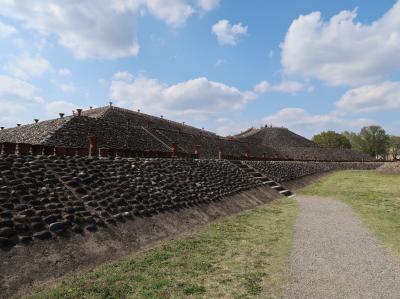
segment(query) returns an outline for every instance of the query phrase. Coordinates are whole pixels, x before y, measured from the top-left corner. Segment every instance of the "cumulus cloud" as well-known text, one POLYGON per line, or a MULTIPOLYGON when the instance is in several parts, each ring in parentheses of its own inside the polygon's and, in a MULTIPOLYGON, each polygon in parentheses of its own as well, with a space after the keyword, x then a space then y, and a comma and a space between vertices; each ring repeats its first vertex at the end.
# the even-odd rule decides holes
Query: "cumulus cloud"
POLYGON ((352 89, 346 92, 336 104, 336 107, 344 111, 367 112, 385 110, 400 110, 400 82, 387 81, 379 84, 368 85, 352 89))
POLYGON ((216 120, 217 126, 215 130, 216 133, 221 136, 225 136, 239 134, 237 133, 242 132, 252 126, 249 122, 243 121, 233 120, 229 118, 220 118, 216 120))
POLYGON ((261 82, 254 86, 254 91, 260 93, 265 93, 269 90, 270 86, 269 82, 267 81, 261 81, 261 82))
POLYGON ((212 32, 217 36, 218 42, 222 45, 227 45, 234 46, 239 42, 240 38, 241 38, 247 34, 247 31, 248 27, 244 26, 240 23, 235 24, 231 25, 229 21, 224 19, 225 20, 221 20, 212 26, 212 32))
POLYGON ((8 37, 16 33, 17 32, 16 28, 13 27, 2 23, 1 21, 0 24, 0 39, 8 37))
POLYGON ((136 30, 134 22, 135 15, 129 11, 119 11, 113 6, 112 1, 99 0, 97 1, 88 0, 78 1, 58 1, 54 0, 46 1, 43 0, 26 2, 22 1, 11 0, 4 3, 0 6, 0 14, 23 21, 24 26, 37 31, 44 35, 54 34, 58 39, 59 43, 66 48, 72 51, 75 56, 79 58, 97 57, 102 58, 114 58, 137 55, 139 50, 139 46, 136 40, 136 30))
POLYGON ((195 12, 194 8, 183 0, 147 0, 147 6, 149 10, 153 15, 159 19, 164 21, 168 24, 174 26, 179 26, 183 25, 186 21, 188 17, 189 17, 195 12))
POLYGON ((67 83, 60 82, 53 80, 51 80, 52 83, 61 90, 65 93, 74 93, 77 89, 76 85, 75 84, 71 82, 67 83))
POLYGON ((0 98, 7 98, 11 99, 16 98, 26 100, 37 100, 34 95, 37 90, 37 88, 31 84, 25 81, 14 78, 8 76, 0 75, 0 98))
POLYGON ((210 11, 214 9, 219 6, 220 0, 199 0, 198 3, 202 10, 206 11, 210 11))
POLYGON ((70 69, 66 68, 62 68, 58 70, 58 74, 61 76, 70 76, 72 73, 70 69))
POLYGON ((27 109, 29 105, 42 103, 43 99, 37 95, 37 88, 31 84, 25 81, 7 76, 0 75, 0 120, 2 121, 2 125, 6 124, 10 124, 15 125, 15 120, 20 119, 22 113, 27 109))
POLYGON ((285 93, 295 94, 299 92, 307 90, 308 91, 312 91, 313 87, 308 84, 303 83, 295 81, 288 80, 284 80, 278 84, 272 85, 267 81, 262 81, 256 85, 254 87, 254 91, 258 93, 276 92, 285 93))
POLYGON ((331 85, 356 85, 368 83, 378 80, 395 71, 400 69, 400 0, 386 14, 376 21, 370 24, 363 24, 355 21, 358 11, 343 11, 326 21, 322 20, 320 12, 314 12, 307 15, 302 15, 293 21, 281 46, 282 52, 282 63, 286 72, 292 74, 298 74, 319 79, 331 85))
POLYGON ((115 74, 110 87, 110 98, 116 101, 118 106, 119 105, 135 109, 141 109, 148 113, 174 115, 189 115, 197 117, 203 117, 229 111, 239 110, 245 107, 248 103, 256 98, 256 94, 249 91, 240 91, 238 88, 226 85, 222 83, 211 81, 204 77, 202 77, 172 85, 162 83, 155 79, 148 78, 144 76, 134 76, 126 72, 121 72, 115 74))
POLYGON ((301 131, 307 133, 316 133, 322 130, 341 130, 347 129, 356 130, 368 124, 372 121, 363 118, 357 119, 348 119, 344 117, 344 115, 336 111, 326 114, 318 114, 314 115, 301 108, 285 108, 264 118, 264 123, 275 126, 282 126, 297 131, 301 131))
MULTIPOLYGON (((0 15, 19 20, 25 27, 35 30, 44 36, 53 35, 57 37, 59 44, 70 50, 75 56, 82 59, 91 58, 113 59, 123 57, 136 56, 139 52, 140 47, 137 38, 137 27, 136 20, 140 10, 146 9, 155 17, 172 26, 177 27, 183 25, 186 21, 195 11, 192 1, 186 0, 118 0, 114 1, 102 0, 76 0, 66 1, 48 0, 26 1, 8 0, 0 5, 0 15)), ((200 1, 200 6, 205 10, 215 7, 212 0, 200 1)), ((8 31, 13 30, 8 27, 8 31)))
POLYGON ((12 74, 17 77, 25 80, 31 77, 38 77, 43 75, 47 71, 51 69, 51 65, 49 61, 48 61, 42 57, 38 56, 34 57, 27 55, 23 55, 14 58, 4 66, 4 70, 12 74))
POLYGON ((46 103, 45 108, 46 113, 50 116, 52 117, 56 117, 60 113, 71 114, 73 110, 77 109, 77 105, 70 102, 59 100, 61 101, 53 101, 46 103))

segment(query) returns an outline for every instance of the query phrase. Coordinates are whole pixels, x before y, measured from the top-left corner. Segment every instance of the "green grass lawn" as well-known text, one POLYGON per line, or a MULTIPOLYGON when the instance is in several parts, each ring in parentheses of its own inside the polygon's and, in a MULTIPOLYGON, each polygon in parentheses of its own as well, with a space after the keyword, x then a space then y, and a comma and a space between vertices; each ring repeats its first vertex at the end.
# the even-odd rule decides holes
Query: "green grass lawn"
POLYGON ((384 174, 373 171, 342 171, 324 177, 317 182, 300 191, 306 195, 315 195, 333 197, 341 200, 353 207, 355 211, 369 228, 373 232, 392 250, 394 254, 400 256, 400 175, 394 175, 384 174))
POLYGON ((51 289, 45 289, 31 296, 31 298, 274 298, 281 297, 285 279, 285 270, 289 261, 294 225, 299 207, 294 200, 284 198, 205 226, 188 236, 168 241, 158 247, 132 255, 116 262, 108 263, 89 271, 78 274, 51 289))

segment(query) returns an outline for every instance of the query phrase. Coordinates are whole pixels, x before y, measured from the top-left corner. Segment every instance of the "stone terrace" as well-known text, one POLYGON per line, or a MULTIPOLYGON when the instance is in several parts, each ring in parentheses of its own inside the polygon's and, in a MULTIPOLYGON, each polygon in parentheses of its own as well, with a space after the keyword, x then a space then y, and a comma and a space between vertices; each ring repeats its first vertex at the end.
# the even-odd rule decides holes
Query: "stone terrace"
POLYGON ((356 169, 369 170, 375 169, 381 166, 384 163, 374 162, 330 162, 298 161, 246 161, 245 163, 255 169, 278 182, 283 182, 297 179, 305 176, 312 175, 329 171, 338 170, 356 169))
POLYGON ((0 247, 8 247, 18 243, 28 243, 34 240, 49 239, 66 236, 72 233, 94 232, 100 227, 112 225, 130 218, 148 216, 168 210, 174 210, 219 200, 225 197, 260 186, 261 182, 255 179, 226 160, 143 159, 105 159, 73 157, 41 156, 18 156, 10 155, 0 157, 0 247))

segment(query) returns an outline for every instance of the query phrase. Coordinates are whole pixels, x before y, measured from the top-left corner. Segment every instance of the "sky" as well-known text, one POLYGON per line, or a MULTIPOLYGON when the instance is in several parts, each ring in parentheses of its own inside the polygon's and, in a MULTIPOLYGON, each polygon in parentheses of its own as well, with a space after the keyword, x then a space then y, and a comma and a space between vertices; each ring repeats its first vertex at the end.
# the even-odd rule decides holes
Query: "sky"
POLYGON ((224 0, 40 0, 31 1, 0 0, 0 126, 9 127, 33 122, 34 118, 44 119, 57 118, 60 112, 71 114, 74 109, 105 106, 111 101, 116 106, 123 107, 205 128, 223 135, 236 134, 251 126, 258 127, 265 125, 282 126, 308 137, 325 130, 358 131, 365 125, 381 125, 389 134, 400 135, 400 1, 386 0, 306 1, 224 0))

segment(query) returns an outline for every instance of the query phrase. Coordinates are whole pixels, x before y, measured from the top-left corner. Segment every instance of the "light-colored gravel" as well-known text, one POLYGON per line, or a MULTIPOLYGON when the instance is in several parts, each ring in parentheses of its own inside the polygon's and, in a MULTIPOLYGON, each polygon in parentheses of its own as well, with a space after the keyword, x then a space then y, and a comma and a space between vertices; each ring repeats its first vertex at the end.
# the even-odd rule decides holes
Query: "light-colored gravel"
POLYGON ((302 210, 296 225, 294 248, 292 254, 292 263, 289 275, 290 279, 285 291, 286 298, 400 298, 400 263, 397 258, 390 255, 385 247, 367 230, 362 222, 349 206, 337 200, 324 198, 298 196, 297 198, 302 210))

